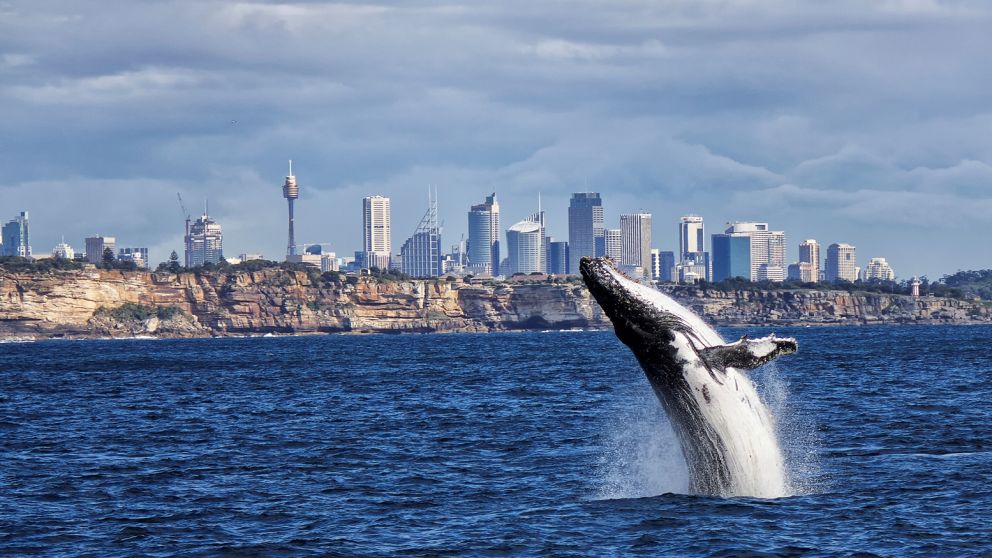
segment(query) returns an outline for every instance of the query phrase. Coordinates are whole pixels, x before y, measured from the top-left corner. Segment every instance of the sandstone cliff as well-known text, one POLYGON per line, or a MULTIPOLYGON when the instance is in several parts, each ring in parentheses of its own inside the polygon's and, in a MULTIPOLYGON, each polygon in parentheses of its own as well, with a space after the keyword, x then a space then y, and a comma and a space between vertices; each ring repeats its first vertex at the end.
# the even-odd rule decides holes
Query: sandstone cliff
POLYGON ((235 335, 280 333, 484 331, 605 327, 609 324, 583 286, 577 283, 494 284, 476 285, 441 280, 383 281, 365 277, 339 282, 302 272, 267 269, 254 272, 226 273, 150 273, 95 270, 83 271, 59 271, 43 274, 8 273, 0 269, 0 337, 121 336, 148 334, 163 336, 235 335), (154 317, 143 320, 114 320, 114 314, 98 310, 119 307, 126 304, 179 309, 182 313, 165 321, 154 317))
MULTIPOLYGON (((175 274, 94 270, 39 273, 11 273, 0 268, 0 337, 74 337, 151 335, 176 337, 278 333, 499 331, 525 329, 606 328, 610 324, 580 282, 555 282, 470 284, 440 280, 381 281, 365 277, 336 282, 314 274, 273 269, 252 272, 175 274), (147 309, 171 309, 165 313, 149 313, 147 309), (141 312, 117 311, 131 308, 146 309, 141 312)), ((992 322, 992 308, 986 303, 940 298, 915 299, 892 295, 851 294, 843 291, 742 291, 727 293, 680 287, 668 289, 673 296, 714 323, 724 325, 746 324, 943 323, 992 322)))
POLYGON ((915 298, 908 296, 871 293, 853 293, 837 290, 795 290, 722 292, 710 289, 706 291, 697 288, 676 287, 666 290, 684 305, 703 315, 712 323, 720 325, 829 325, 887 323, 922 324, 951 323, 992 323, 992 302, 932 297, 915 298))

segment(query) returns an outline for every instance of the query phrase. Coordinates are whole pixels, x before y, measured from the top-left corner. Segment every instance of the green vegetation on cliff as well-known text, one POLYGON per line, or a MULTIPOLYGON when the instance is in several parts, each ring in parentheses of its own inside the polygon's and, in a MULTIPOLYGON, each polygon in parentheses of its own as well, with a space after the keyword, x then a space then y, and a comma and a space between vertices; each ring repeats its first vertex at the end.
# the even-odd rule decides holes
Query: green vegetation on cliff
POLYGON ((4 256, 0 258, 0 270, 4 270, 16 273, 28 273, 37 272, 44 273, 59 270, 78 270, 83 269, 85 263, 62 258, 49 258, 37 260, 16 256, 4 256))
POLYGON ((95 311, 94 316, 111 318, 120 322, 142 322, 154 317, 163 320, 168 320, 184 313, 180 308, 173 306, 157 306, 134 303, 125 303, 122 305, 114 308, 100 307, 95 311))
POLYGON ((941 283, 970 297, 978 297, 985 300, 992 300, 992 269, 986 269, 975 271, 961 271, 949 276, 945 276, 941 279, 941 283))
MULTIPOLYGON (((677 293, 681 292, 688 293, 698 291, 706 292, 713 291, 726 293, 733 292, 815 291, 825 291, 829 290, 842 291, 854 294, 876 294, 911 295, 911 287, 909 281, 882 281, 878 280, 853 282, 842 281, 834 282, 806 283, 790 280, 779 283, 768 281, 753 282, 739 277, 713 283, 701 282, 691 285, 673 285, 671 291, 677 293)), ((962 271, 950 276, 944 276, 939 282, 930 282, 925 276, 921 278, 920 294, 944 298, 969 299, 978 297, 987 300, 992 300, 992 269, 978 271, 962 271)))

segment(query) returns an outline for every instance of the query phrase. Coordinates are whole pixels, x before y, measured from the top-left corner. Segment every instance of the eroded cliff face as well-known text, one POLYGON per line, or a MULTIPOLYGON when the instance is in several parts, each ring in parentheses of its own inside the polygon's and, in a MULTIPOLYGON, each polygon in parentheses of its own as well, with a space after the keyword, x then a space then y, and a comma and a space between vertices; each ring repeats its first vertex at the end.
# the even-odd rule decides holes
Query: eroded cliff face
POLYGON ((238 335, 266 333, 486 331, 607 327, 608 321, 580 283, 470 285, 459 281, 417 281, 386 282, 368 278, 342 282, 328 281, 300 272, 269 269, 256 272, 184 274, 127 272, 94 270, 44 274, 0 273, 0 336, 114 336, 152 334, 162 336, 238 335), (179 308, 185 315, 169 320, 149 319, 142 323, 115 324, 105 315, 96 315, 98 309, 119 307, 125 303, 179 308))
MULTIPOLYGON (((70 337, 151 335, 173 337, 278 333, 387 332, 476 332, 533 329, 607 328, 610 324, 582 284, 576 282, 467 284, 460 281, 412 281, 388 282, 365 278, 338 283, 300 272, 275 269, 235 273, 149 273, 94 270, 43 273, 10 273, 0 269, 0 337, 70 337), (160 308, 176 307, 183 312, 165 319, 122 320, 99 310, 119 308, 128 303, 160 308)), ((747 324, 941 323, 992 322, 992 308, 986 303, 948 299, 877 295, 854 295, 841 291, 704 292, 698 289, 670 288, 671 295, 714 323, 724 325, 747 324)))
POLYGON ((801 290, 724 292, 694 288, 676 287, 669 293, 686 306, 705 317, 712 323, 723 325, 799 325, 829 325, 887 323, 925 324, 944 323, 986 323, 992 321, 992 303, 933 297, 914 298, 909 296, 866 293, 851 293, 835 290, 801 290))

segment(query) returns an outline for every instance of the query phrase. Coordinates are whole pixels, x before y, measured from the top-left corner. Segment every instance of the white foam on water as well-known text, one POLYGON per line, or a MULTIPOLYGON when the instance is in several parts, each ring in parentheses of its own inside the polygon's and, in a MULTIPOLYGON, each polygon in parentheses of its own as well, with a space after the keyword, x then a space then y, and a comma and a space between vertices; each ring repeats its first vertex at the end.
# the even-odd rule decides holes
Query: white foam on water
POLYGON ((596 478, 601 483, 596 489, 596 499, 615 499, 648 497, 668 493, 687 493, 689 484, 686 466, 678 441, 665 414, 650 389, 646 388, 639 393, 631 396, 618 415, 614 416, 606 428, 603 438, 604 450, 599 459, 596 478))
POLYGON ((36 342, 36 339, 32 337, 9 337, 0 339, 0 344, 28 343, 36 342))

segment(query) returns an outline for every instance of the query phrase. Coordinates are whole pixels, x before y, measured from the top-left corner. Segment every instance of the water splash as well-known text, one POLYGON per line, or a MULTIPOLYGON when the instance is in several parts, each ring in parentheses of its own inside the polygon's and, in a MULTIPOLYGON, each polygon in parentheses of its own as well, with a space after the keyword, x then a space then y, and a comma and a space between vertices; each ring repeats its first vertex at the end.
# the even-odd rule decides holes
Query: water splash
POLYGON ((689 484, 687 468, 676 436, 666 415, 649 389, 642 389, 625 399, 626 403, 606 426, 603 438, 604 450, 598 461, 596 478, 601 482, 596 491, 596 499, 613 499, 646 497, 669 493, 687 493, 689 484))
POLYGON ((761 397, 765 402, 775 420, 774 430, 784 455, 786 468, 788 495, 799 496, 812 494, 822 491, 822 472, 818 449, 821 445, 820 435, 812 418, 792 402, 790 395, 790 388, 788 379, 780 370, 777 363, 771 363, 754 371, 752 375, 761 397))
MULTIPOLYGON (((668 493, 688 494, 688 472, 680 446, 668 418, 649 388, 620 396, 626 403, 606 425, 602 438, 603 450, 597 462, 596 499, 615 499, 648 497, 668 493)), ((784 454, 787 477, 787 491, 781 496, 801 496, 822 492, 824 480, 819 453, 821 437, 814 420, 791 400, 789 381, 775 362, 753 371, 751 375, 761 397, 774 419, 774 432, 784 454)))

